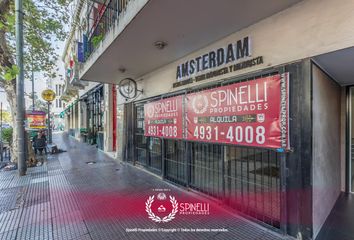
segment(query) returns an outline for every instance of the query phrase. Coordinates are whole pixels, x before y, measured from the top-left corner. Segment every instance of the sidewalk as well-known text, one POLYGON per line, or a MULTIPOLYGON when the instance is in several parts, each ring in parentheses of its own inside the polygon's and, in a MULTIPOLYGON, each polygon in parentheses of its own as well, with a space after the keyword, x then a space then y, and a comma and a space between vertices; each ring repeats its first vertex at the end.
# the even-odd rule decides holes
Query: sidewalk
POLYGON ((52 155, 48 155, 46 163, 39 167, 29 168, 26 176, 19 178, 16 171, 0 172, 0 239, 8 240, 15 239, 71 239, 75 240, 153 239, 238 239, 242 240, 265 239, 273 240, 288 239, 226 211, 214 202, 169 184, 150 174, 127 164, 119 164, 104 154, 97 151, 95 147, 80 143, 62 134, 56 134, 53 141, 68 152, 52 155), (169 189, 168 195, 173 195, 180 203, 187 202, 205 202, 210 203, 210 215, 176 215, 175 219, 167 223, 156 223, 149 219, 144 207, 149 196, 156 194, 152 189, 169 189), (182 228, 189 229, 226 229, 228 232, 181 232, 182 228), (174 233, 168 232, 146 232, 146 229, 166 229, 163 231, 178 231, 174 233), (95 161, 95 164, 87 164, 88 161, 95 161), (139 227, 143 232, 136 231, 139 227))

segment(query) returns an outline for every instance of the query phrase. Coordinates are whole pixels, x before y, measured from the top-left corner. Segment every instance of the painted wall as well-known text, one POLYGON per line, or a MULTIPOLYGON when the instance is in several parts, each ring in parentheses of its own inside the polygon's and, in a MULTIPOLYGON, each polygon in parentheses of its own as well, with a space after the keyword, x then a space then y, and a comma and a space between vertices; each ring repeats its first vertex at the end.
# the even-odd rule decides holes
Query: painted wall
POLYGON ((341 113, 341 88, 318 68, 314 65, 313 70, 313 156, 313 228, 314 238, 316 237, 320 229, 333 207, 341 191, 341 168, 340 153, 341 123, 340 119, 341 113))

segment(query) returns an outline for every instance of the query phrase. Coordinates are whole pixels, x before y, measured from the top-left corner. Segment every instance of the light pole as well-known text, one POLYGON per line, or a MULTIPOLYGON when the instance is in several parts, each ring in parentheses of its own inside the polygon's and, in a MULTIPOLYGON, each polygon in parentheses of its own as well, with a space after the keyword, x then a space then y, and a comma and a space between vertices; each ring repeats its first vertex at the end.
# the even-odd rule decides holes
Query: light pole
POLYGON ((48 103, 48 143, 51 144, 52 144, 52 134, 51 125, 50 120, 51 122, 50 115, 50 107, 51 103, 50 101, 46 102, 48 103))
POLYGON ((25 158, 25 146, 26 146, 25 142, 24 119, 24 77, 23 54, 23 4, 22 0, 15 0, 15 10, 16 32, 16 63, 18 67, 19 71, 16 80, 16 92, 17 108, 16 117, 17 139, 17 150, 16 155, 17 153, 19 175, 24 176, 27 170, 25 158))
POLYGON ((32 81, 31 79, 32 83, 32 111, 35 111, 35 106, 34 91, 34 78, 33 63, 33 59, 31 59, 31 63, 32 77, 32 81))
POLYGON ((52 142, 52 134, 50 120, 50 106, 51 102, 55 99, 55 93, 54 91, 50 89, 47 89, 42 92, 42 97, 46 102, 47 100, 48 108, 48 117, 47 121, 48 131, 48 143, 51 144, 52 142))

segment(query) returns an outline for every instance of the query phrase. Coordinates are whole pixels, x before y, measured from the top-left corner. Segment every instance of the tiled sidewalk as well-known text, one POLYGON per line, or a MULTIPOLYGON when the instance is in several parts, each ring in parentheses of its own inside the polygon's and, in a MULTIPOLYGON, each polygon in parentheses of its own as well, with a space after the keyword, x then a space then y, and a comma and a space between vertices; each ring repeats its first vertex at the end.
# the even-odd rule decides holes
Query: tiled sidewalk
POLYGON ((253 239, 267 239, 271 240, 288 239, 228 212, 209 199, 204 199, 197 195, 171 185, 148 173, 127 164, 120 164, 109 158, 105 154, 98 152, 96 148, 80 143, 64 135, 54 135, 54 142, 67 152, 55 155, 48 155, 47 161, 43 166, 28 169, 27 175, 19 178, 16 171, 6 172, 0 172, 0 239, 8 240, 15 239, 64 239, 87 240, 105 239, 109 240, 120 239, 219 239, 238 239, 242 240, 253 239), (166 189, 181 202, 205 202, 210 203, 210 215, 206 216, 176 215, 175 219, 168 223, 156 223, 149 219, 145 209, 145 202, 149 196, 154 194, 153 189, 166 189), (227 232, 202 232, 198 233, 188 232, 129 232, 125 230, 134 228, 149 229, 158 228, 179 230, 185 228, 227 229, 227 232), (88 165, 86 161, 95 161, 96 164, 88 165))

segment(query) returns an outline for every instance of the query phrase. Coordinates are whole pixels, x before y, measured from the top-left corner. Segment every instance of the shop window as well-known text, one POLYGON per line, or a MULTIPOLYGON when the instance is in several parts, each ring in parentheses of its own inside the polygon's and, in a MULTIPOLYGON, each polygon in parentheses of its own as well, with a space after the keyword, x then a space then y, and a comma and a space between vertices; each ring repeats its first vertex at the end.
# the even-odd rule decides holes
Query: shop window
POLYGON ((280 219, 280 166, 279 157, 276 152, 269 150, 226 146, 225 169, 225 173, 226 177, 225 182, 225 192, 228 204, 240 211, 276 227, 279 227, 280 219))
POLYGON ((191 179, 190 180, 190 186, 202 192, 217 198, 223 198, 223 175, 223 171, 222 166, 223 162, 223 147, 220 145, 196 142, 191 144, 192 156, 190 166, 191 179))
POLYGON ((162 152, 161 139, 157 138, 149 137, 151 138, 148 138, 149 145, 148 143, 149 162, 149 166, 154 169, 158 171, 161 171, 162 163, 162 152))
POLYGON ((166 166, 166 179, 181 185, 186 185, 187 183, 186 166, 187 162, 186 153, 186 147, 185 149, 186 144, 185 142, 176 140, 168 139, 169 140, 165 140, 165 154, 164 159, 166 166))
POLYGON ((98 132, 104 131, 103 124, 104 109, 103 106, 104 106, 103 87, 99 87, 99 88, 92 91, 88 93, 88 95, 86 99, 87 105, 86 117, 87 121, 88 139, 91 144, 96 144, 97 142, 98 132))
POLYGON ((136 153, 136 161, 140 164, 144 166, 149 168, 154 171, 161 172, 162 166, 162 140, 158 138, 148 137, 144 136, 144 127, 145 129, 144 120, 144 109, 143 105, 135 107, 136 120, 135 133, 136 145, 135 149, 136 153))

